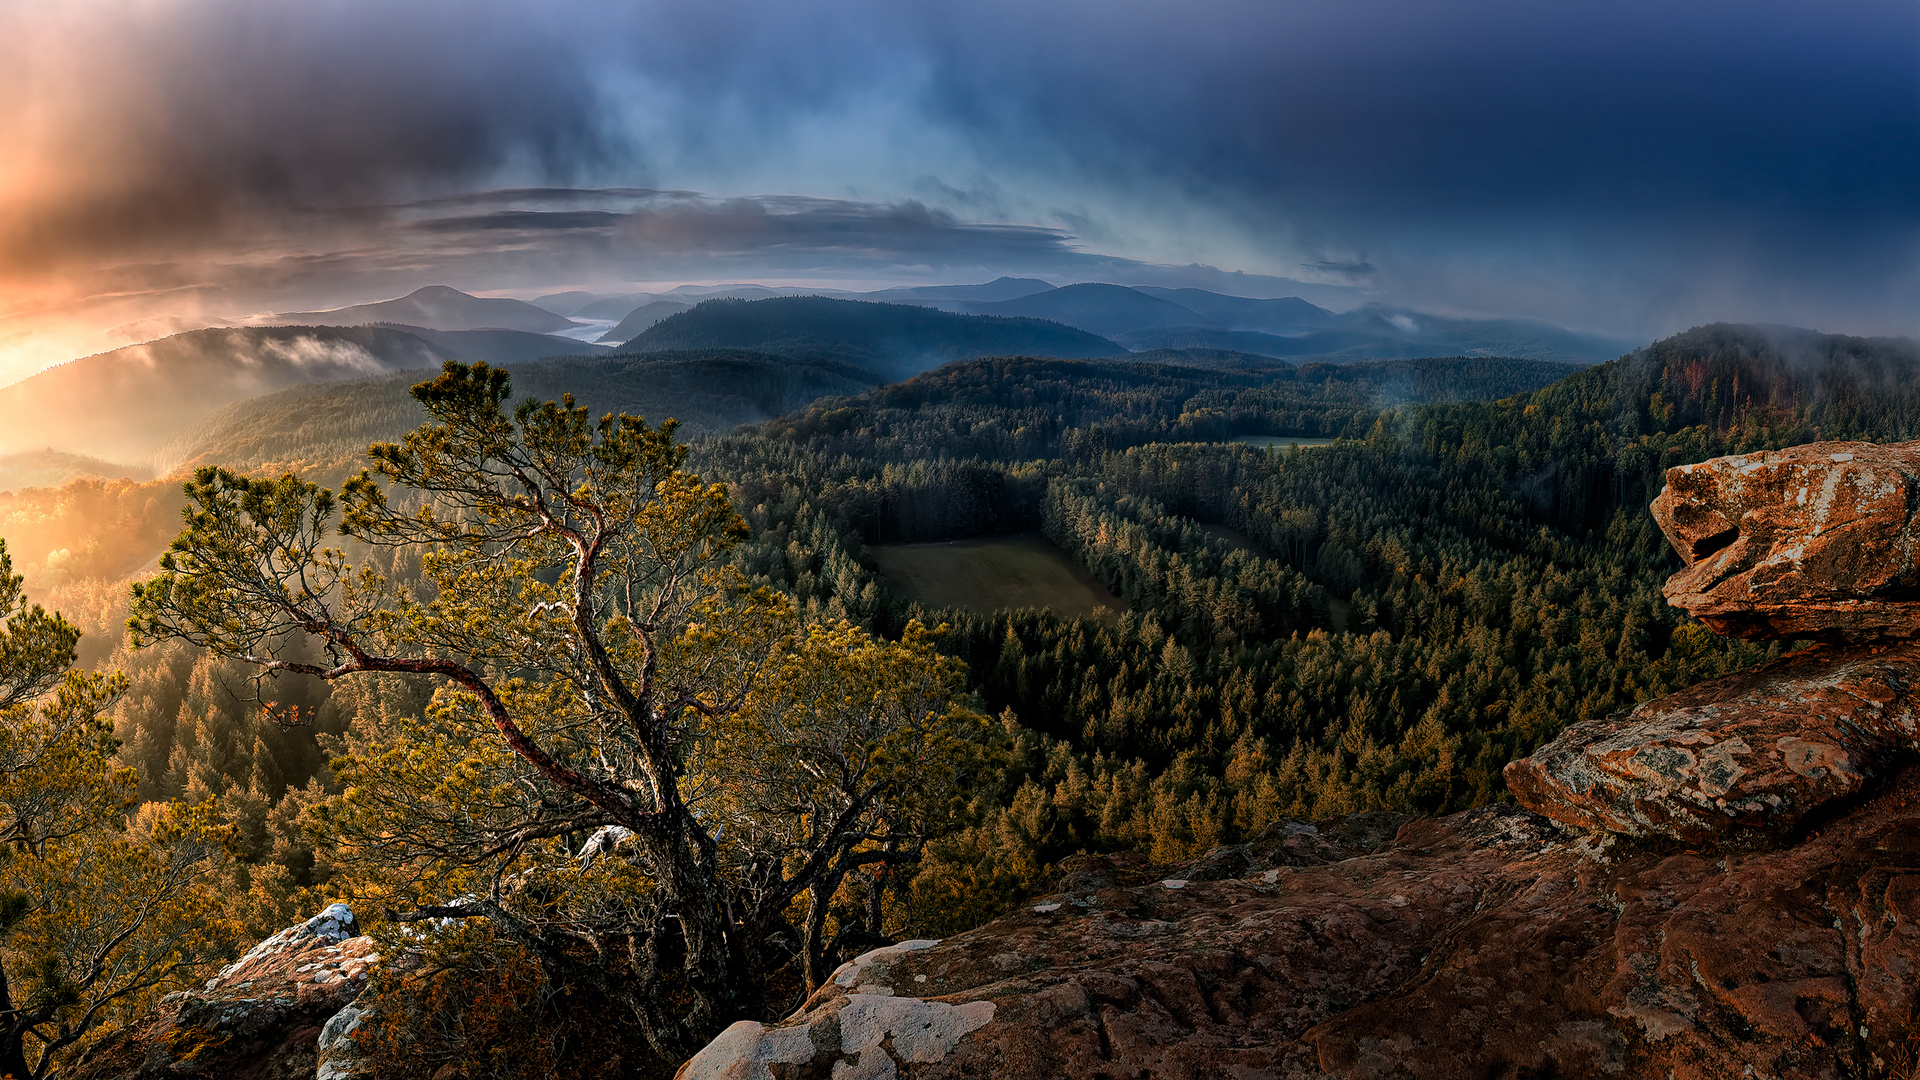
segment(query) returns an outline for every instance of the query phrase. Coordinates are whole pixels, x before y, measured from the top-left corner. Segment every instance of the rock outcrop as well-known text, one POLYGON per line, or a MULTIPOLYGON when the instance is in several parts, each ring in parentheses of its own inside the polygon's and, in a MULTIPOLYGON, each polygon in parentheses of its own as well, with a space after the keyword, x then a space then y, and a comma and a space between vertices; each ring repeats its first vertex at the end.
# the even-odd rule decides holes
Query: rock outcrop
MULTIPOLYGON (((849 1080, 856 1078, 1038 1080, 1210 1080, 1215 1077, 1360 1080, 1551 1077, 1811 1080, 1880 1075, 1905 1052, 1920 964, 1920 769, 1790 849, 1736 855, 1625 853, 1513 805, 1409 822, 1380 851, 1313 865, 1283 865, 1211 882, 1184 875, 1120 887, 1083 868, 1075 886, 973 931, 939 942, 910 942, 865 955, 844 968, 794 1016, 779 1025, 737 1024, 679 1071, 677 1080, 849 1080)), ((1297 837, 1341 832, 1348 821, 1277 825, 1297 837)))
POLYGON ((1886 445, 1855 442, 1830 442, 1716 459, 1668 470, 1666 488, 1651 506, 1654 517, 1687 565, 1667 582, 1668 600, 1724 635, 1757 639, 1815 638, 1847 643, 1920 636, 1920 557, 1915 514, 1920 505, 1920 442, 1886 445))
MULTIPOLYGON (((96 1047, 71 1073, 73 1080, 156 1080, 179 1077, 216 1077, 234 1080, 313 1080, 317 1076, 349 1076, 341 1061, 326 1062, 320 1049, 323 1030, 352 1003, 364 986, 369 968, 381 960, 370 937, 360 936, 352 911, 343 904, 333 904, 311 919, 267 938, 196 990, 170 994, 154 1017, 96 1047)), ((336 1052, 351 1049, 336 1039, 336 1052)))
POLYGON ((1855 797, 1920 750, 1920 643, 1814 648, 1641 705, 1625 716, 1571 726, 1531 757, 1508 764, 1504 778, 1516 799, 1537 812, 1572 825, 1638 837, 1667 837, 1694 845, 1766 846, 1787 840, 1808 816, 1828 804, 1855 797))
POLYGON ((1785 842, 1813 816, 1878 784, 1920 751, 1920 705, 1914 697, 1920 669, 1920 599, 1916 599, 1916 507, 1920 507, 1920 442, 1887 446, 1843 441, 1721 458, 1668 470, 1666 487, 1652 505, 1654 516, 1686 564, 1664 587, 1669 599, 1723 633, 1758 639, 1805 637, 1825 642, 1750 670, 1642 704, 1623 717, 1574 725, 1531 757, 1506 766, 1507 787, 1528 808, 1573 826, 1716 847, 1758 847, 1785 842))

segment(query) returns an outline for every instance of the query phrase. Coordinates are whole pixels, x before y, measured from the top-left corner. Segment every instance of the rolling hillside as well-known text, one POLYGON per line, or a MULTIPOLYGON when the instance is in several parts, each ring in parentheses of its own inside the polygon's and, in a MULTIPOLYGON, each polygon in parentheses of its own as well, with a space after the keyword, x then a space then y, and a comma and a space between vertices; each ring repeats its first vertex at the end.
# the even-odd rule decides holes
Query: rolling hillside
POLYGON ((993 355, 1031 355, 1078 358, 1118 355, 1126 351, 1105 338, 1041 319, 960 315, 920 306, 872 303, 807 296, 770 298, 752 301, 732 299, 711 300, 659 322, 627 343, 626 351, 639 353, 686 349, 747 349, 809 359, 831 359, 860 366, 885 377, 901 378, 956 360, 993 355))
POLYGON ((412 333, 385 327, 272 327, 199 330, 84 358, 48 370, 0 390, 0 453, 52 449, 92 455, 116 461, 142 462, 185 425, 229 403, 303 384, 340 382, 400 371, 415 372, 437 368, 444 358, 439 350, 412 333))
POLYGON ((602 355, 612 351, 609 347, 564 337, 513 330, 476 330, 442 331, 423 327, 394 324, 391 328, 408 332, 427 342, 447 357, 469 363, 480 362, 503 364, 529 361, 558 356, 602 355))
POLYGON ((1579 364, 1599 363, 1626 353, 1634 344, 1626 340, 1575 332, 1537 321, 1505 319, 1448 319, 1378 306, 1370 306, 1329 317, 1328 323, 1317 328, 1302 328, 1283 334, 1192 325, 1164 326, 1129 330, 1113 334, 1114 340, 1132 349, 1224 348, 1295 360, 1353 361, 1458 354, 1519 357, 1579 364))
POLYGON ((492 329, 547 333, 575 327, 574 321, 540 307, 513 299, 476 297, 446 286, 429 286, 393 300, 321 311, 284 313, 271 317, 274 324, 332 325, 347 326, 392 323, 448 331, 492 329))
POLYGON ((690 304, 669 300, 656 300, 635 306, 619 316, 620 322, 599 338, 601 342, 618 344, 627 342, 664 319, 690 309, 690 304))
MULTIPOLYGON (((594 413, 627 412, 655 421, 679 419, 684 434, 722 431, 784 414, 822 397, 859 394, 878 381, 865 371, 830 362, 800 362, 745 351, 706 351, 605 358, 573 357, 504 365, 513 375, 515 397, 551 400, 570 392, 594 413)), ((168 471, 182 471, 205 463, 267 474, 293 470, 331 484, 364 466, 363 452, 373 442, 395 441, 424 420, 408 392, 422 374, 404 373, 342 385, 301 387, 225 406, 178 435, 159 455, 168 471)))
POLYGON ((33 487, 58 487, 77 479, 124 479, 143 481, 151 478, 151 470, 144 466, 129 465, 53 450, 42 450, 0 455, 0 492, 33 487))

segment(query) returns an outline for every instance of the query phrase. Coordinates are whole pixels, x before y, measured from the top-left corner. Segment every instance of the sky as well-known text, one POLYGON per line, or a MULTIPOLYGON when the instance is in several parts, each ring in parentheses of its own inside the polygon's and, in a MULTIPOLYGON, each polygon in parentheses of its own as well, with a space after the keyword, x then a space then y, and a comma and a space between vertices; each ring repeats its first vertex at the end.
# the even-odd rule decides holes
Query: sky
POLYGON ((1713 320, 1769 321, 1865 335, 1920 333, 1920 3, 1843 0, 1439 2, 1435 0, 769 0, 500 2, 496 0, 0 0, 0 380, 169 328, 383 299, 429 283, 520 297, 569 288, 614 292, 731 280, 858 289, 1021 276, 1206 287, 1249 296, 1301 295, 1336 309, 1374 301, 1443 314, 1529 317, 1642 340, 1713 320))

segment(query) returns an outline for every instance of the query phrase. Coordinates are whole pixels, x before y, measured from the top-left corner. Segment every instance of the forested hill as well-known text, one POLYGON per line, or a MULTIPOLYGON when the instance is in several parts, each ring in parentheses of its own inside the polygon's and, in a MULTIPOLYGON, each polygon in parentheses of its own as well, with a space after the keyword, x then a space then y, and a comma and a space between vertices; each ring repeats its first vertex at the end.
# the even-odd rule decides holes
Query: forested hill
POLYGON ((1580 369, 1573 365, 1501 358, 1446 358, 1345 365, 1316 364, 1297 367, 1268 358, 1205 350, 1140 353, 1122 360, 1070 361, 1022 357, 988 359, 950 365, 849 401, 824 401, 765 426, 767 436, 847 453, 1012 460, 1082 455, 1154 442, 1224 441, 1252 435, 1362 436, 1381 410, 1408 403, 1484 400, 1536 389, 1580 369))
POLYGON ((485 362, 494 365, 528 361, 557 356, 601 356, 612 351, 609 347, 548 334, 506 329, 441 330, 402 324, 390 324, 391 328, 409 333, 427 342, 446 357, 468 363, 485 362))
POLYGON ((1643 510, 1663 485, 1666 468, 1721 454, 1775 448, 1828 438, 1891 442, 1920 438, 1920 344, 1911 339, 1861 338, 1784 328, 1718 324, 1689 330, 1520 398, 1481 406, 1417 410, 1398 415, 1380 434, 1434 461, 1450 483, 1500 484, 1520 497, 1530 518, 1574 534, 1606 529, 1622 511, 1635 523, 1630 532, 1642 551, 1658 555, 1666 548, 1643 510))
POLYGON ((351 326, 375 324, 403 324, 443 331, 508 330, 546 334, 574 327, 576 322, 528 303, 507 298, 479 298, 446 286, 428 286, 393 300, 324 311, 282 313, 272 320, 280 324, 351 326))
MULTIPOLYGON (((510 330, 439 331, 411 326, 305 326, 212 328, 188 332, 79 359, 42 372, 0 390, 0 457, 0 486, 19 487, 34 479, 34 468, 12 454, 62 452, 75 464, 90 456, 126 463, 136 473, 147 471, 157 451, 184 428, 228 404, 298 386, 343 382, 402 371, 408 379, 437 369, 445 359, 499 363, 566 354, 605 353, 604 347, 536 333, 510 330)), ((109 469, 104 475, 123 475, 125 470, 109 469)))
POLYGON ((419 337, 390 327, 310 327, 222 328, 194 331, 81 359, 47 370, 0 390, 0 451, 55 449, 90 453, 115 460, 142 460, 182 425, 227 403, 300 384, 362 378, 394 371, 427 371, 438 367, 443 356, 419 337))
MULTIPOLYGON (((800 361, 737 350, 709 350, 616 357, 556 357, 533 363, 501 365, 513 374, 516 396, 552 400, 570 392, 595 414, 627 412, 657 422, 670 418, 681 421, 684 437, 723 431, 783 414, 824 396, 858 394, 878 381, 864 370, 828 361, 800 361)), ((424 419, 409 390, 422 376, 408 373, 342 385, 301 387, 225 406, 182 432, 159 453, 169 471, 181 472, 201 464, 216 463, 240 470, 272 474, 292 470, 329 485, 365 466, 363 453, 372 442, 396 441, 424 419)))
POLYGON ((926 307, 803 296, 754 300, 716 299, 662 320, 626 343, 627 352, 725 348, 754 350, 802 358, 827 358, 860 365, 888 378, 902 378, 959 359, 1000 355, 1027 355, 1078 358, 1123 355, 1127 350, 1091 333, 1039 319, 954 314, 926 307))

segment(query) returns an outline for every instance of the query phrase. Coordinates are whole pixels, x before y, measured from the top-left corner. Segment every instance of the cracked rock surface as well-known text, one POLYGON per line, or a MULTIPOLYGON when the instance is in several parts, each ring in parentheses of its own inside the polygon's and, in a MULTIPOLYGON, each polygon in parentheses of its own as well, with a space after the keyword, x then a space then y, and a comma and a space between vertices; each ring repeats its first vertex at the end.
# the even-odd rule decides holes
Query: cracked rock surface
POLYGON ((1523 805, 1564 823, 1639 837, 1666 837, 1697 845, 1757 846, 1784 842, 1810 813, 1838 800, 1853 798, 1913 757, 1920 743, 1920 642, 1862 646, 1820 646, 1641 705, 1625 716, 1573 725, 1529 757, 1506 766, 1506 786, 1523 805))
MULTIPOLYGON (((738 1024, 679 1070, 679 1080, 847 1080, 866 1077, 1123 1080, 1235 1077, 1456 1080, 1504 1077, 1842 1078, 1880 1075, 1907 1034, 1920 964, 1920 770, 1910 771, 1792 848, 1722 856, 1637 850, 1574 832, 1514 805, 1407 823, 1375 852, 1351 855, 1328 843, 1325 862, 1293 858, 1261 870, 1255 844, 1231 852, 1248 872, 1214 880, 1160 867, 1151 881, 1121 860, 1081 868, 1050 895, 983 927, 936 943, 914 942, 862 956, 780 1025, 738 1024)), ((1278 824, 1297 852, 1302 837, 1340 834, 1349 819, 1278 824)))

